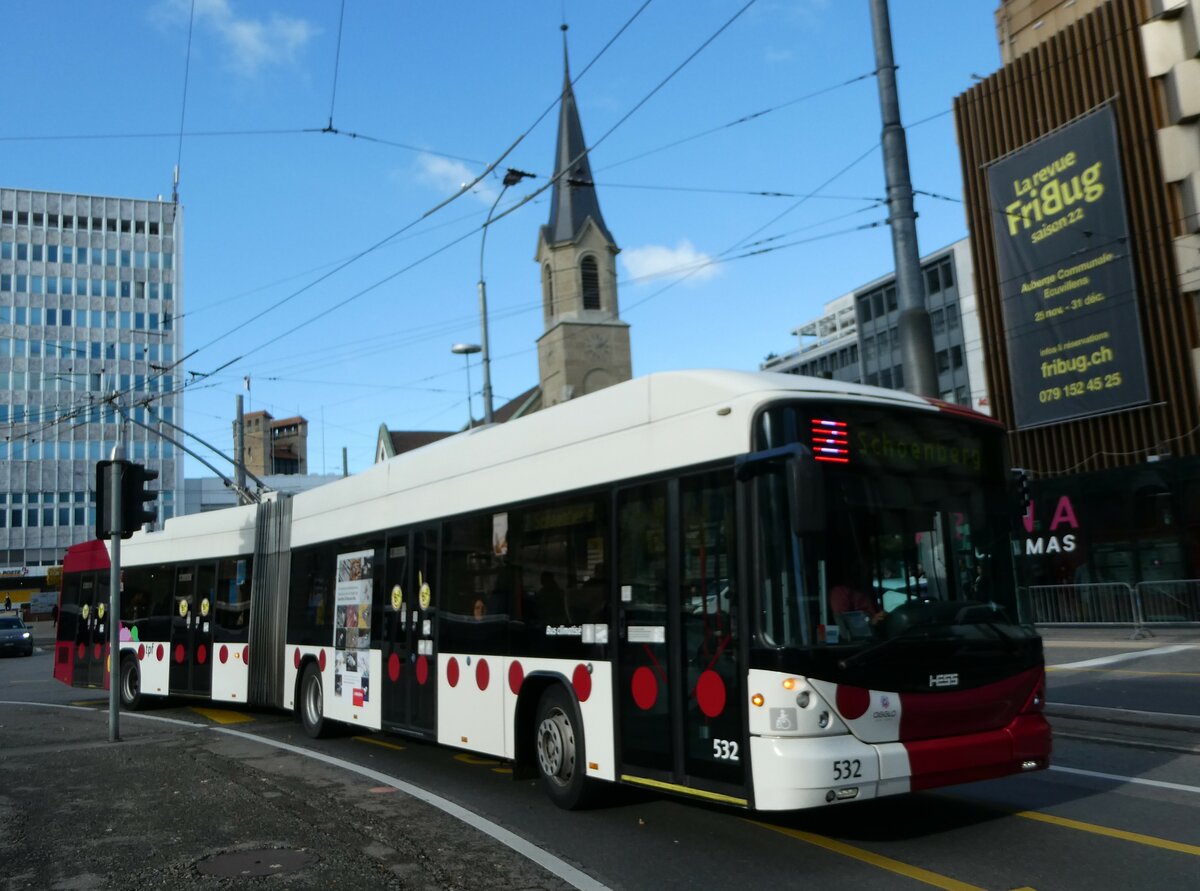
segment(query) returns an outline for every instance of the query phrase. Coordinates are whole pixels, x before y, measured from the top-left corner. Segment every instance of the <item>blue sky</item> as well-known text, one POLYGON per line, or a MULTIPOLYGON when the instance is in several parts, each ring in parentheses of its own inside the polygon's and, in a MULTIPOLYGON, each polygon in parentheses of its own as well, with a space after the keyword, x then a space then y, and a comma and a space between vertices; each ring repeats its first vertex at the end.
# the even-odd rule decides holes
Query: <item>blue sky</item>
MULTIPOLYGON (((248 408, 309 418, 310 472, 338 472, 344 445, 353 471, 371 463, 377 429, 458 429, 467 419, 467 379, 453 343, 478 340, 479 229, 500 186, 498 175, 420 220, 517 143, 501 164, 538 174, 505 194, 500 211, 535 191, 551 175, 563 59, 560 24, 565 13, 572 73, 604 218, 618 245, 619 300, 631 328, 634 374, 693 367, 755 368, 767 353, 793 347, 792 328, 818 314, 826 301, 894 268, 885 212, 877 86, 867 0, 758 0, 727 26, 747 0, 651 0, 646 0, 398 3, 346 0, 339 56, 339 0, 196 0, 184 105, 190 0, 114 4, 24 0, 5 5, 5 51, 0 56, 6 123, 0 135, 0 181, 4 186, 144 198, 169 195, 177 157, 184 218, 184 352, 200 349, 183 371, 214 374, 187 390, 184 418, 189 431, 228 450, 235 395, 248 395, 248 408), (396 237, 338 271, 334 269, 395 233, 396 237)), ((963 187, 951 113, 953 98, 999 66, 991 0, 891 0, 894 45, 915 190, 958 199, 963 187)), ((547 192, 491 226, 485 248, 496 404, 537 383, 535 340, 543 332, 535 240, 548 215, 547 192)), ((965 235, 964 208, 954 201, 917 195, 921 252, 938 249, 965 235)), ((473 366, 474 412, 481 415, 479 368, 473 366)))

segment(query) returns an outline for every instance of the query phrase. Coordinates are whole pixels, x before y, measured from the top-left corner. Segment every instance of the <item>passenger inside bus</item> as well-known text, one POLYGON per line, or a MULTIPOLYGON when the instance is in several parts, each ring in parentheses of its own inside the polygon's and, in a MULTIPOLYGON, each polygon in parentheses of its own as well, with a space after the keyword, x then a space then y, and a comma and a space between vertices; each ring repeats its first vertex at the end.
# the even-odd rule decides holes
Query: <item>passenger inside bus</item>
POLYGON ((841 580, 831 587, 829 593, 829 602, 830 610, 841 631, 850 639, 858 639, 870 636, 872 628, 882 620, 885 614, 864 591, 860 580, 854 572, 846 571, 834 577, 841 580))

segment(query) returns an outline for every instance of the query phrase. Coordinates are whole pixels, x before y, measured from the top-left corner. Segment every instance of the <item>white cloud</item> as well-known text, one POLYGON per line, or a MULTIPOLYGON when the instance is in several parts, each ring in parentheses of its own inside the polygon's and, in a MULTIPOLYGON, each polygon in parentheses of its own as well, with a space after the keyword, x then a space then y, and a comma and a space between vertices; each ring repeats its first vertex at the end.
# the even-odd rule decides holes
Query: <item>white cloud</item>
POLYGON ((684 238, 674 248, 658 245, 649 245, 637 248, 625 248, 619 255, 628 274, 636 280, 667 276, 678 276, 688 282, 696 283, 710 279, 718 274, 719 266, 710 255, 697 251, 689 241, 684 238))
MULTIPOLYGON (((317 29, 308 20, 272 13, 266 18, 253 18, 235 13, 232 0, 195 0, 195 24, 214 29, 230 53, 229 63, 233 69, 246 76, 254 76, 265 66, 290 64, 317 33, 317 29)), ((177 19, 181 14, 185 22, 191 11, 190 0, 169 0, 169 10, 177 19)))
MULTIPOLYGON (((470 169, 462 162, 430 154, 422 154, 417 158, 418 168, 418 178, 443 193, 452 193, 458 191, 465 184, 474 180, 478 174, 470 169)), ((473 188, 472 194, 489 207, 498 197, 498 190, 485 178, 473 188)))

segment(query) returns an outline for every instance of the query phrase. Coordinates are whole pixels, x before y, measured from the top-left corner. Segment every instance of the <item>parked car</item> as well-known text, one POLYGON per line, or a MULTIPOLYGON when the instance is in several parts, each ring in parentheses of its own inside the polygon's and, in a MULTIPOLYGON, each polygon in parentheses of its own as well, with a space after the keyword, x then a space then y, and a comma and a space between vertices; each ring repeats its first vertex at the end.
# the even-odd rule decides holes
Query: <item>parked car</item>
POLYGON ((32 632, 18 615, 2 615, 0 619, 0 655, 21 654, 32 657, 33 651, 33 645, 32 632))

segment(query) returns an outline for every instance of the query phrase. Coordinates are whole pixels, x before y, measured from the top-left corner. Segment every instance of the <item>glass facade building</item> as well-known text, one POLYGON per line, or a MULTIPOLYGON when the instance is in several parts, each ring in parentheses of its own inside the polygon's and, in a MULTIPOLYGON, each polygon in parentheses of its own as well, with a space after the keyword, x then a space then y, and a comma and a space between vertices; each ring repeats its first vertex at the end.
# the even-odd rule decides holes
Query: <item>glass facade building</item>
POLYGON ((180 345, 182 215, 177 203, 10 189, 0 191, 0 567, 36 576, 60 562, 66 546, 94 536, 95 462, 108 458, 120 431, 125 457, 159 471, 159 524, 176 513, 177 494, 182 492, 183 457, 173 445, 147 429, 123 421, 122 413, 153 428, 159 419, 182 426, 179 361, 180 345))

